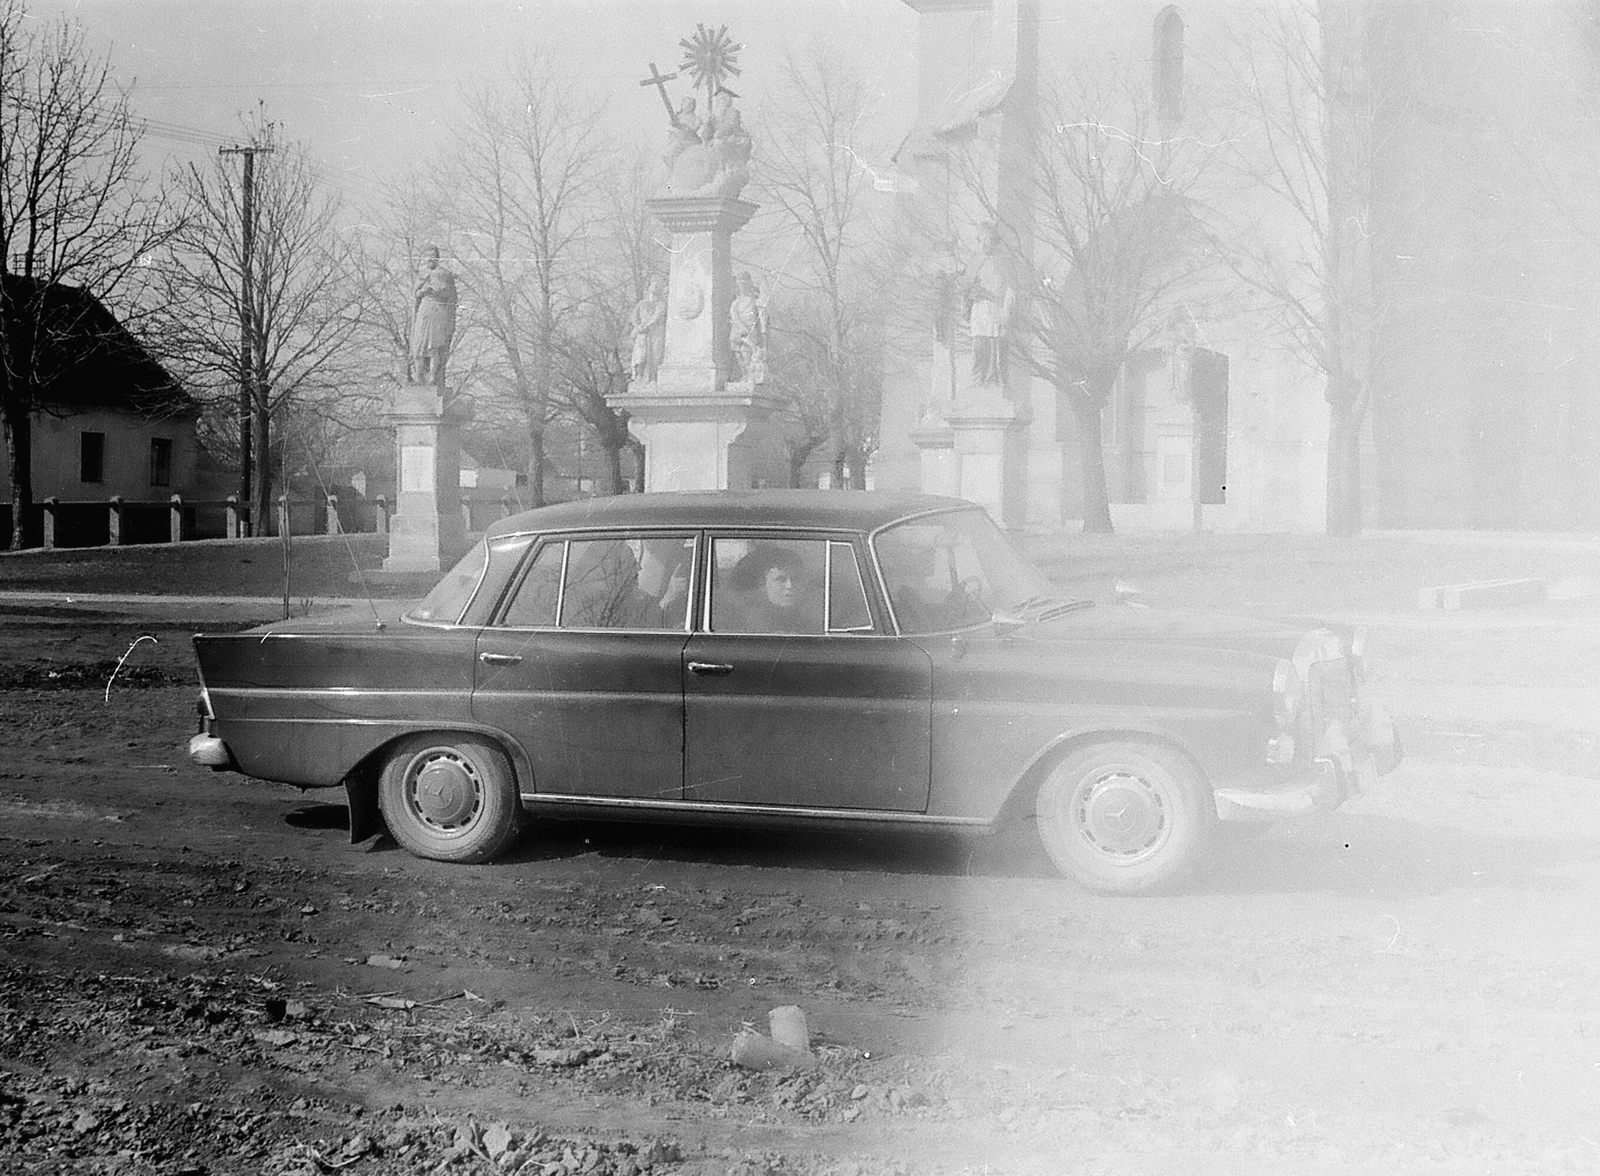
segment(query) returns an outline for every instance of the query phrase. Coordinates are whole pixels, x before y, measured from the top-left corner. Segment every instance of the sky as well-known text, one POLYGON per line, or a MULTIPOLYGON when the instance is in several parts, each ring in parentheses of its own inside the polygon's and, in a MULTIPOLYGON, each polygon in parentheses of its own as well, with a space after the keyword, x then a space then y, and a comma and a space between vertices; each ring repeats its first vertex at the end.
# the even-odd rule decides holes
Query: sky
MULTIPOLYGON (((638 86, 654 61, 663 73, 673 72, 682 56, 677 42, 701 24, 723 26, 745 47, 738 60, 743 73, 735 87, 753 110, 773 84, 785 50, 803 52, 819 36, 856 60, 878 87, 887 111, 908 127, 915 91, 915 13, 900 0, 802 0, 785 4, 749 0, 273 0, 32 0, 29 11, 41 18, 64 14, 81 26, 92 48, 110 54, 118 84, 131 87, 135 111, 150 124, 146 147, 152 161, 210 159, 220 145, 241 139, 241 114, 262 102, 286 138, 306 141, 332 181, 357 203, 382 196, 384 183, 446 140, 462 92, 498 75, 517 47, 546 52, 562 78, 607 100, 609 129, 616 137, 654 143, 665 135, 666 114, 656 90, 638 86)), ((687 87, 673 83, 674 98, 687 87)))

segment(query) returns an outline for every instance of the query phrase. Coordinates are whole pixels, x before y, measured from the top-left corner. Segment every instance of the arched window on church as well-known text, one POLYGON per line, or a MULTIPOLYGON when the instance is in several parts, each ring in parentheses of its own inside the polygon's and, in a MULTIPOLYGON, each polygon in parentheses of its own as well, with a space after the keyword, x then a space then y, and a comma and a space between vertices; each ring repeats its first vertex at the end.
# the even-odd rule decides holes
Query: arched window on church
POLYGON ((1181 121, 1184 65, 1184 21, 1176 7, 1167 7, 1157 16, 1154 27, 1153 78, 1153 91, 1157 116, 1163 126, 1172 126, 1181 121))

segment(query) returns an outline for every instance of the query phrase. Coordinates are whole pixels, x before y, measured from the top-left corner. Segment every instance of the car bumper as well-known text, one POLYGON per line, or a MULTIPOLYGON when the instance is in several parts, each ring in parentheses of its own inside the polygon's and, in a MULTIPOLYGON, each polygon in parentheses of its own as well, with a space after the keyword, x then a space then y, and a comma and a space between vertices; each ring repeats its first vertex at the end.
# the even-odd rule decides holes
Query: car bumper
POLYGON ((1378 777, 1395 769, 1403 755, 1399 736, 1391 717, 1380 705, 1364 705, 1352 731, 1339 723, 1331 724, 1320 741, 1309 770, 1271 789, 1219 788, 1213 791, 1219 820, 1237 822, 1268 821, 1284 817, 1331 810, 1375 784, 1378 777))
POLYGON ((192 763, 215 770, 237 770, 232 753, 225 743, 219 738, 204 731, 193 736, 189 743, 189 757, 192 763))

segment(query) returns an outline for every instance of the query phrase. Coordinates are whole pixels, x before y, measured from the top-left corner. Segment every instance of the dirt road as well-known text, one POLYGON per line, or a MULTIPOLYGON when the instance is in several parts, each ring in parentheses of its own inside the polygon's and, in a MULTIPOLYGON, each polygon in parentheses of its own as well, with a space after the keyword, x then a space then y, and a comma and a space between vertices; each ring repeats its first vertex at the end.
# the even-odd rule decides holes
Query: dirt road
POLYGON ((0 1171, 21 1173, 636 1172, 738 1173, 1589 1172, 1600 1170, 1600 837, 1596 618, 1549 607, 1490 619, 1396 616, 1374 629, 1374 688, 1396 705, 1409 746, 1403 767, 1338 814, 1236 845, 1188 895, 1138 900, 1090 898, 1063 882, 1022 842, 758 835, 573 826, 537 829, 508 861, 480 868, 419 862, 386 843, 347 845, 341 793, 300 793, 189 767, 182 755, 195 704, 185 635, 201 624, 239 623, 237 611, 163 620, 69 607, 12 606, 0 641, 0 1171), (787 1003, 805 1008, 820 1062, 797 1075, 750 1074, 726 1060, 734 1033, 787 1003), (135 647, 107 691, 111 669, 141 631, 159 639, 135 647))

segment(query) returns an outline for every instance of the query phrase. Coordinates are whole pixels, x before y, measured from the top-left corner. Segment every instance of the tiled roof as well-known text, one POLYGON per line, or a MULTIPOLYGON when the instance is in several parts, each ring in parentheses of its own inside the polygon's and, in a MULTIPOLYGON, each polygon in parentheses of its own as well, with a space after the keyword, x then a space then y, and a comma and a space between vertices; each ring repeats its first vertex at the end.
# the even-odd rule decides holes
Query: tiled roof
POLYGON ((8 329, 15 344, 32 343, 38 387, 35 397, 40 406, 51 412, 111 408, 155 418, 194 417, 200 410, 192 396, 92 294, 78 287, 48 283, 9 273, 3 277, 8 329))

